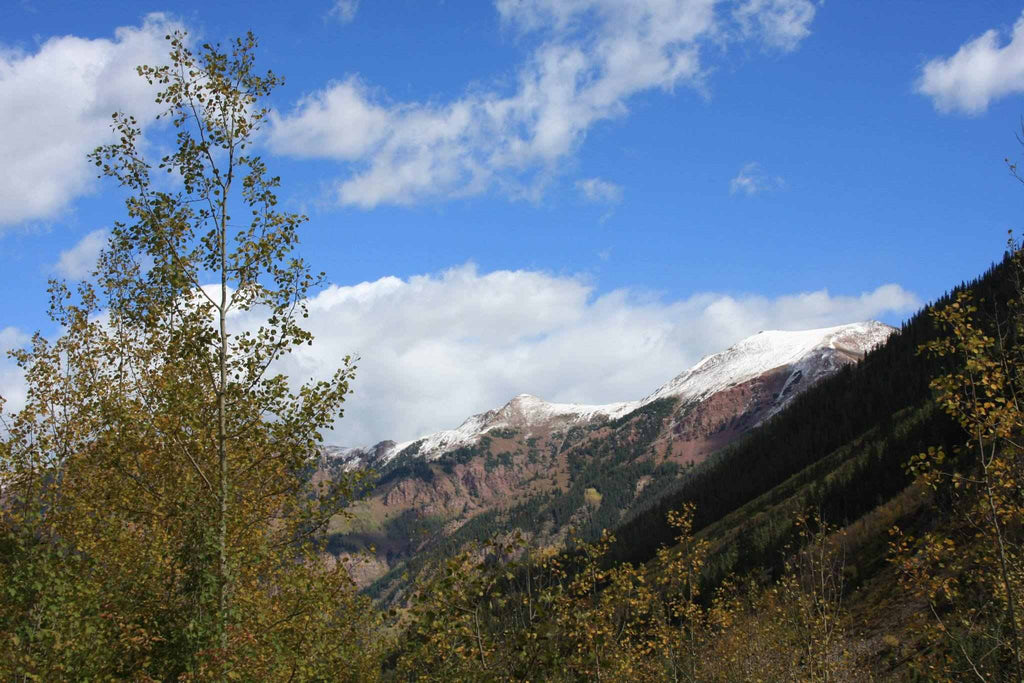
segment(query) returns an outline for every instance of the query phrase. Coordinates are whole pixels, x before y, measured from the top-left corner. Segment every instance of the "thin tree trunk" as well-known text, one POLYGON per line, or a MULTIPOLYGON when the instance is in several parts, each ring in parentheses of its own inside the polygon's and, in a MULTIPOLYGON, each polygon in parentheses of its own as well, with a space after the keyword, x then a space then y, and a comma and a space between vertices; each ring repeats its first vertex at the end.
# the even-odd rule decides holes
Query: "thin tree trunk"
MULTIPOLYGON (((1016 600, 1008 569, 1008 565, 1002 529, 992 490, 992 477, 990 468, 996 452, 997 442, 993 440, 991 455, 986 458, 984 441, 980 426, 973 438, 977 441, 986 497, 989 507, 995 534, 996 546, 1000 567, 1000 575, 1007 598, 1006 612, 1010 627, 1011 643, 1013 649, 1015 669, 1018 681, 1024 681, 1024 667, 1022 663, 1020 639, 1015 611, 1016 600)), ((979 402, 973 373, 970 378, 971 398, 976 407, 979 402)))
POLYGON ((230 175, 222 193, 219 233, 221 296, 219 311, 219 384, 217 396, 218 425, 217 432, 219 475, 218 501, 219 505, 217 539, 218 561, 217 579, 218 585, 218 603, 217 628, 220 648, 227 649, 227 603, 228 581, 227 552, 227 506, 229 482, 226 448, 227 435, 226 414, 227 360, 228 352, 226 322, 228 301, 226 250, 227 214, 227 197, 231 182, 230 175))
POLYGON ((994 527, 1000 564, 1001 576, 1007 599, 1007 617, 1010 623, 1011 642, 1013 647, 1016 673, 1018 681, 1024 681, 1024 672, 1022 668, 1020 645, 1015 610, 1015 604, 1016 600, 1008 570, 1008 562, 1005 549, 1002 530, 994 500, 989 472, 987 464, 983 464, 986 492, 994 527))

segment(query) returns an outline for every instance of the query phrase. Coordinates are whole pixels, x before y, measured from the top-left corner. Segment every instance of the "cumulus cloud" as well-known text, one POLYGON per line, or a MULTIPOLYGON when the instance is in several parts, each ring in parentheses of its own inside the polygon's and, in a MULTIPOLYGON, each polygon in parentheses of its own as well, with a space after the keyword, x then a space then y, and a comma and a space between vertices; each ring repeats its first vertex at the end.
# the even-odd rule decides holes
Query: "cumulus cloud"
MULTIPOLYGON (((315 336, 314 345, 300 347, 276 367, 297 382, 328 378, 347 354, 360 356, 352 393, 329 441, 345 445, 369 445, 386 438, 405 440, 455 426, 470 415, 499 406, 520 392, 532 393, 555 402, 603 403, 642 398, 705 355, 719 351, 750 335, 765 329, 808 329, 908 313, 921 306, 917 296, 892 283, 858 295, 835 295, 823 290, 774 297, 701 293, 669 302, 648 293, 623 289, 596 296, 594 283, 587 279, 526 270, 481 273, 470 263, 440 273, 403 278, 389 277, 348 286, 330 286, 310 300, 306 326, 315 336)), ((6 411, 24 406, 25 386, 21 373, 3 352, 27 344, 28 336, 10 326, 0 330, 0 395, 8 401, 6 411)), ((231 322, 235 331, 259 325, 259 311, 237 313, 231 322)))
POLYGON ((86 234, 73 248, 61 252, 58 262, 53 265, 53 271, 63 277, 74 280, 79 280, 88 276, 95 266, 100 253, 107 244, 109 233, 106 229, 99 229, 86 234))
POLYGON ((120 109, 134 114, 144 123, 157 114, 153 88, 135 74, 137 64, 158 64, 166 60, 165 34, 182 26, 162 14, 149 14, 140 26, 116 28, 113 39, 87 39, 74 36, 52 37, 33 52, 0 48, 0 157, 5 161, 0 167, 0 226, 54 216, 74 199, 94 189, 95 169, 86 162, 86 153, 109 140, 110 113, 120 109))
POLYGON ((353 21, 358 10, 359 4, 359 0, 336 0, 329 12, 329 16, 337 20, 343 24, 349 23, 353 21))
POLYGON ((326 377, 347 353, 360 356, 353 393, 330 441, 347 445, 367 445, 386 438, 401 440, 456 426, 471 414, 496 407, 525 391, 553 401, 600 403, 641 398, 707 354, 716 352, 762 329, 805 329, 907 313, 921 305, 917 296, 892 283, 856 296, 836 296, 825 290, 774 297, 704 293, 670 302, 642 292, 619 290, 596 296, 594 284, 586 279, 524 270, 481 273, 471 263, 436 274, 400 279, 391 276, 350 286, 331 286, 311 300, 307 326, 316 337, 314 345, 301 348, 279 368, 297 380, 326 377))
POLYGON ((353 75, 306 95, 289 111, 272 113, 268 142, 274 152, 301 158, 325 158, 347 163, 352 173, 337 184, 337 201, 369 209, 382 203, 409 204, 433 198, 448 198, 476 194, 495 186, 516 197, 537 197, 557 169, 557 163, 576 149, 594 123, 626 115, 630 97, 653 88, 669 92, 680 86, 703 92, 706 70, 701 61, 701 45, 735 35, 791 49, 808 33, 814 7, 805 0, 747 0, 732 14, 715 15, 715 0, 497 0, 496 6, 504 24, 535 47, 518 69, 510 92, 477 88, 449 102, 394 102, 353 75))
POLYGON ((577 181, 575 184, 576 187, 588 201, 599 203, 617 203, 622 200, 623 194, 623 188, 616 184, 595 177, 577 181))
POLYGON ((26 387, 23 374, 13 361, 6 356, 8 351, 19 348, 28 343, 29 339, 28 335, 14 327, 0 328, 0 395, 5 401, 3 411, 9 413, 18 411, 24 406, 26 398, 26 387))
POLYGON ((997 30, 991 29, 962 45, 954 55, 948 58, 934 58, 926 63, 916 84, 916 91, 932 98, 935 108, 942 112, 961 111, 968 114, 978 114, 985 111, 991 101, 1011 94, 1024 92, 1024 13, 1013 26, 1009 42, 1004 45, 997 30))
POLYGON ((748 196, 752 196, 767 191, 782 189, 785 185, 784 179, 780 176, 772 176, 764 172, 760 165, 756 162, 747 162, 740 170, 737 175, 730 182, 730 194, 744 194, 748 196))
POLYGON ((765 46, 789 52, 796 49, 800 42, 810 34, 810 26, 817 9, 811 0, 747 0, 733 10, 733 16, 737 22, 741 32, 745 37, 759 39, 765 46))

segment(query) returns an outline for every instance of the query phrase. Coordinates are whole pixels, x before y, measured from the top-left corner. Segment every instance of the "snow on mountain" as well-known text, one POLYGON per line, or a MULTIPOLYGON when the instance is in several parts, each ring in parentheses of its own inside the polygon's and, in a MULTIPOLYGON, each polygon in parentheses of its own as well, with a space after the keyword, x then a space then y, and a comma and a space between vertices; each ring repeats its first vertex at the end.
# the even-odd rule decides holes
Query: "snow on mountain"
MULTIPOLYGON (((366 449, 335 449, 336 456, 347 470, 365 465, 379 467, 389 462, 408 448, 416 446, 416 454, 430 461, 456 448, 473 444, 492 429, 508 428, 526 432, 539 427, 564 427, 591 422, 596 419, 616 419, 660 398, 677 397, 683 401, 698 401, 776 369, 789 366, 790 374, 779 397, 783 397, 792 385, 799 383, 806 387, 845 364, 863 357, 864 353, 883 343, 895 329, 880 322, 869 321, 826 328, 798 331, 764 331, 743 340, 722 352, 706 357, 641 400, 603 405, 590 405, 551 403, 530 394, 520 394, 500 408, 471 416, 455 429, 442 431, 401 443, 386 441, 366 449)), ((785 404, 780 400, 778 410, 785 404)))
POLYGON ((384 463, 412 445, 419 443, 418 453, 431 460, 447 451, 473 443, 489 430, 506 428, 525 430, 554 422, 566 425, 589 422, 597 418, 614 419, 630 412, 640 405, 636 402, 625 402, 602 405, 591 405, 551 403, 530 394, 520 394, 498 409, 471 416, 456 429, 442 431, 417 439, 397 444, 385 457, 384 463))
POLYGON ((641 401, 641 406, 661 398, 677 397, 684 401, 699 400, 780 367, 794 366, 793 377, 799 372, 803 375, 810 371, 817 376, 836 368, 840 363, 858 359, 867 351, 883 343, 895 329, 876 320, 833 327, 799 331, 764 331, 743 340, 724 351, 704 358, 691 368, 678 375, 641 401))

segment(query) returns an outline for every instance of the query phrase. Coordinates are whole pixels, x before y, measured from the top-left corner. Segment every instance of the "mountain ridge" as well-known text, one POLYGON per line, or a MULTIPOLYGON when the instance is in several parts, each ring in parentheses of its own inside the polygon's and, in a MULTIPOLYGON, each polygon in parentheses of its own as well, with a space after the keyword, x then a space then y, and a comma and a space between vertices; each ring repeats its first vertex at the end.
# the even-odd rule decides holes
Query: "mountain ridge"
POLYGON ((552 403, 528 393, 518 394, 500 407, 472 415, 454 429, 443 430, 402 442, 386 440, 369 447, 327 447, 328 456, 343 464, 344 469, 377 468, 386 466, 404 453, 434 461, 455 449, 476 443, 491 430, 570 427, 602 420, 616 420, 656 400, 672 397, 684 402, 699 401, 780 368, 793 367, 778 393, 779 402, 760 421, 777 413, 788 402, 787 395, 798 382, 809 385, 846 363, 859 359, 867 351, 884 342, 896 329, 878 321, 871 320, 809 330, 765 330, 741 340, 723 351, 706 356, 690 368, 680 373, 640 400, 598 404, 552 403))

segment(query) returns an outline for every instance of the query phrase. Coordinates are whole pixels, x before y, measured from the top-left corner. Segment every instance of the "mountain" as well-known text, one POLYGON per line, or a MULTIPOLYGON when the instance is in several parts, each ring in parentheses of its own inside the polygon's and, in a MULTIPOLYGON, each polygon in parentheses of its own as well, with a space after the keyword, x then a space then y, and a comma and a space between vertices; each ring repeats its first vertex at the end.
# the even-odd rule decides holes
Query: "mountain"
POLYGON ((520 394, 499 408, 471 416, 457 428, 438 432, 407 442, 383 441, 370 448, 333 448, 328 453, 349 468, 386 466, 402 453, 411 453, 426 460, 435 460, 456 449, 476 443, 491 430, 517 430, 530 438, 535 432, 586 425, 619 418, 659 399, 678 398, 682 407, 707 401, 717 394, 733 390, 737 395, 751 395, 759 410, 753 412, 755 424, 775 414, 802 390, 846 364, 861 359, 866 351, 882 344, 895 329, 882 323, 869 321, 827 328, 798 331, 762 331, 719 353, 709 356, 664 384, 642 400, 599 405, 551 403, 530 394, 520 394), (771 395, 770 400, 762 405, 761 401, 771 395))
POLYGON ((367 466, 379 468, 388 464, 403 453, 413 453, 424 460, 435 460, 456 449, 476 443, 491 430, 523 430, 527 435, 540 428, 567 427, 620 417, 639 407, 639 402, 627 402, 604 405, 563 404, 551 403, 530 394, 520 394, 499 408, 471 416, 455 429, 437 432, 415 440, 399 443, 383 441, 368 449, 354 448, 333 450, 331 454, 345 463, 347 468, 354 469, 367 466))
POLYGON ((592 536, 622 523, 670 490, 691 468, 779 413, 796 397, 823 378, 858 360, 893 334, 894 328, 872 321, 815 330, 761 332, 702 360, 640 400, 603 405, 554 404, 527 394, 517 396, 501 407, 469 417, 459 427, 402 443, 383 441, 370 448, 332 449, 327 454, 325 469, 374 468, 380 475, 370 496, 356 506, 355 518, 334 525, 328 547, 337 554, 376 548, 376 565, 361 578, 364 582, 383 574, 377 588, 390 586, 409 558, 420 558, 443 543, 448 548, 518 527, 540 544, 558 544, 571 525, 592 536))
POLYGON ((666 397, 677 397, 684 401, 703 400, 714 394, 777 370, 787 369, 788 373, 782 393, 786 393, 790 387, 806 379, 811 383, 846 364, 863 358, 865 352, 883 343, 895 329, 879 322, 871 321, 827 328, 798 331, 762 331, 719 353, 706 357, 694 366, 672 379, 642 401, 641 405, 666 397))

